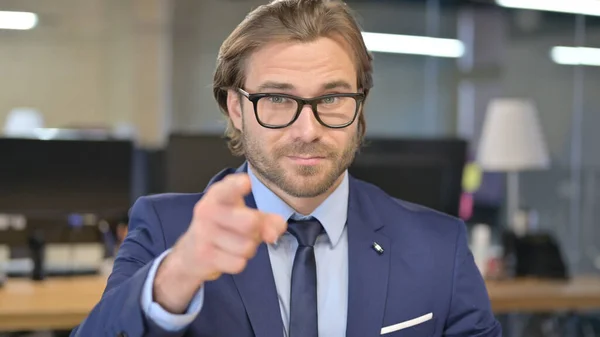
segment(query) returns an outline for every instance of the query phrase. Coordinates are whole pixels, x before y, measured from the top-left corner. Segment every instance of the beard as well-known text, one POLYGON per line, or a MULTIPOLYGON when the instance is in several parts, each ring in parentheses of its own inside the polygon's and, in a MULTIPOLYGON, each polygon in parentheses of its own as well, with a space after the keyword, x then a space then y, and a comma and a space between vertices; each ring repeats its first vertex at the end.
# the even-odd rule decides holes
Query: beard
POLYGON ((310 143, 298 141, 274 147, 270 152, 266 150, 260 140, 242 129, 242 142, 246 158, 258 175, 277 187, 290 196, 298 198, 312 198, 323 194, 333 187, 340 176, 346 171, 353 161, 359 146, 359 138, 357 132, 344 149, 336 149, 318 140, 310 143), (318 165, 293 165, 286 169, 283 164, 287 156, 311 156, 324 158, 318 165))

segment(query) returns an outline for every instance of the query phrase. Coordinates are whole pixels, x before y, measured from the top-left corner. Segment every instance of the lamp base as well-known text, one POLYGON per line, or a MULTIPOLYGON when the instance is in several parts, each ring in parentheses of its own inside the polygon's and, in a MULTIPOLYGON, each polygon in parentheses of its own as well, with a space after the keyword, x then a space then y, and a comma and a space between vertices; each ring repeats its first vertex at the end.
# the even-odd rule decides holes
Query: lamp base
POLYGON ((508 228, 512 229, 517 236, 520 237, 524 236, 526 233, 526 228, 519 226, 519 222, 517 216, 519 209, 519 171, 508 171, 507 174, 507 210, 506 221, 508 228))

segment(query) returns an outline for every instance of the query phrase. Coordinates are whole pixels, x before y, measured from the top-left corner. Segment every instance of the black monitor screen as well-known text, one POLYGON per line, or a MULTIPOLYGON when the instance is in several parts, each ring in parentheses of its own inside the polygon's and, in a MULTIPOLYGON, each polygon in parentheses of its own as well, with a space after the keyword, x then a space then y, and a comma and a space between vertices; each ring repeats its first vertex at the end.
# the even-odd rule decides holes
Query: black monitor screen
MULTIPOLYGON (((363 147, 348 171, 355 177, 377 185, 392 196, 401 199, 428 207, 456 216, 458 215, 461 191, 462 173, 466 158, 467 143, 461 140, 447 139, 422 140, 418 139, 367 139, 367 146, 363 147)), ((171 192, 201 192, 213 176, 223 169, 229 167, 238 167, 245 159, 232 156, 223 137, 219 135, 171 135, 166 152, 166 167, 167 175, 166 191, 171 192)))
POLYGON ((434 209, 458 217, 460 198, 462 191, 462 173, 466 157, 466 143, 461 140, 441 139, 439 140, 370 140, 367 145, 357 156, 349 171, 353 176, 376 185, 393 197, 434 209))
POLYGON ((228 148, 226 139, 220 135, 207 135, 175 134, 170 136, 169 142, 166 151, 165 161, 166 177, 166 192, 180 192, 187 193, 202 192, 206 187, 212 177, 221 171, 226 168, 236 168, 244 162, 245 158, 233 156, 228 148))
POLYGON ((18 212, 18 214, 48 216, 70 213, 87 212, 99 214, 104 212, 109 213, 126 212, 131 205, 132 159, 133 144, 128 141, 56 140, 18 139, 5 138, 0 140, 0 213, 18 212))

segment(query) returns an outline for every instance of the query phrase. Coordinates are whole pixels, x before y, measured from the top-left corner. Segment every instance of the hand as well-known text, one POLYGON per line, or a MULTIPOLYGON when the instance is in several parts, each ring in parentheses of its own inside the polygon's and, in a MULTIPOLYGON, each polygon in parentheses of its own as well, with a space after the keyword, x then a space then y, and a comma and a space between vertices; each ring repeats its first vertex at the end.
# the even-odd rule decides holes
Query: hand
POLYGON ((155 300, 167 310, 174 312, 183 312, 197 291, 204 282, 216 279, 223 273, 234 274, 242 272, 248 262, 255 254, 258 246, 263 242, 273 243, 287 229, 286 221, 278 215, 267 214, 245 206, 244 196, 250 193, 251 189, 249 177, 245 174, 233 174, 212 185, 195 207, 192 221, 188 229, 175 245, 158 269, 154 285, 155 300))
POLYGON ((287 224, 280 216, 263 213, 255 209, 249 208, 245 205, 244 196, 250 193, 251 189, 249 177, 245 174, 235 174, 228 177, 210 187, 206 194, 195 206, 193 219, 188 230, 175 246, 172 252, 173 259, 177 258, 186 271, 190 271, 199 282, 216 279, 223 273, 235 274, 241 272, 245 268, 247 261, 255 255, 258 245, 264 241, 272 243, 286 230, 287 224))

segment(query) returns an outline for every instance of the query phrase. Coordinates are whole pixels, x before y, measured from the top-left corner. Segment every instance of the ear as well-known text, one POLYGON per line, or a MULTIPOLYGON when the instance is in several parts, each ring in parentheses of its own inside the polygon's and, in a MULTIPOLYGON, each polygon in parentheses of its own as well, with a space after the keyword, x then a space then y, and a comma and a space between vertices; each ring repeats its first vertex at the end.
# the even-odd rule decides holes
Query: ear
POLYGON ((234 90, 230 89, 227 92, 227 106, 230 117, 235 128, 240 131, 242 130, 242 112, 240 98, 240 94, 234 90))

